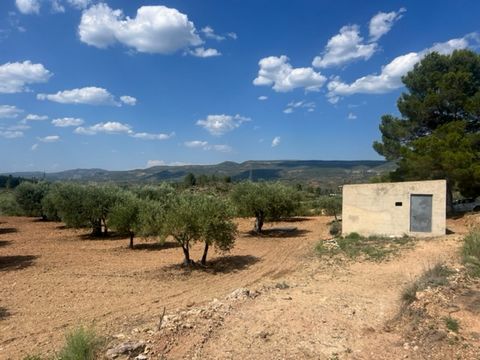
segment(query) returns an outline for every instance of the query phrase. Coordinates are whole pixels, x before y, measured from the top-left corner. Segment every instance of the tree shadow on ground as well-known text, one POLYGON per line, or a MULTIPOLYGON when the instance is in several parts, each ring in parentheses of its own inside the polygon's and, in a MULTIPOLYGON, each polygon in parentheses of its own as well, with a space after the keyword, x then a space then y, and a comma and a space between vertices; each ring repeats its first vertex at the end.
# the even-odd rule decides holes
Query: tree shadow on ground
POLYGON ((34 264, 34 261, 39 257, 32 255, 19 255, 15 256, 0 256, 0 271, 17 270, 23 269, 30 266, 34 264))
POLYGON ((10 245, 11 241, 1 240, 0 241, 0 247, 4 247, 10 245))
POLYGON ((298 222, 310 221, 312 220, 311 218, 303 217, 293 217, 291 218, 286 218, 279 221, 280 222, 293 222, 291 223, 298 222))
POLYGON ((452 230, 448 228, 446 228, 446 234, 449 235, 454 234, 456 233, 452 230))
POLYGON ((6 318, 11 315, 9 311, 7 311, 9 310, 3 307, 0 307, 0 321, 5 319, 6 318))
POLYGON ((12 233, 16 233, 19 231, 15 228, 0 228, 0 234, 7 234, 12 233))
POLYGON ((81 240, 100 241, 104 241, 113 240, 111 241, 119 240, 123 240, 127 241, 128 239, 128 235, 119 233, 111 232, 110 232, 105 235, 99 235, 101 236, 90 234, 92 233, 83 234, 79 236, 81 240))
POLYGON ((150 243, 139 243, 135 244, 133 250, 139 250, 156 251, 177 248, 181 246, 176 242, 172 242, 170 241, 168 242, 163 242, 165 243, 160 242, 150 243))
POLYGON ((277 228, 264 229, 261 233, 256 233, 254 230, 247 232, 247 236, 251 237, 264 238, 290 238, 303 236, 311 232, 310 230, 299 229, 295 227, 289 228, 291 227, 281 227, 277 228))
POLYGON ((223 256, 215 258, 209 262, 204 266, 199 263, 195 262, 188 266, 181 264, 173 264, 164 267, 164 270, 171 271, 181 271, 185 275, 195 272, 203 272, 213 274, 219 273, 224 274, 245 270, 261 260, 259 257, 248 255, 234 255, 230 256, 223 256))

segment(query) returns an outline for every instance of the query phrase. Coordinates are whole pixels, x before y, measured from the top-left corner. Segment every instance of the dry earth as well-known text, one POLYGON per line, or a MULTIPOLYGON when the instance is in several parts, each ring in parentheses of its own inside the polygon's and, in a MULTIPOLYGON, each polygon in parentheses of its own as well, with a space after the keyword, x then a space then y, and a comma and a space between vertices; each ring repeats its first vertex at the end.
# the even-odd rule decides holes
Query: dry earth
MULTIPOLYGON (((181 250, 169 242, 162 248, 153 243, 139 243, 139 249, 133 251, 126 249, 127 239, 87 240, 84 233, 61 228, 60 223, 45 223, 26 218, 0 217, 0 359, 19 359, 30 353, 50 353, 62 343, 65 331, 80 324, 93 325, 98 333, 118 338, 113 343, 129 338, 149 340, 147 358, 248 359, 354 359, 449 358, 433 352, 426 353, 412 345, 404 346, 408 339, 403 327, 389 328, 385 325, 399 313, 401 290, 430 266, 441 260, 456 268, 462 235, 467 231, 468 220, 464 219, 450 220, 449 227, 454 233, 444 237, 416 242, 415 246, 382 263, 337 261, 333 259, 318 258, 314 253, 314 246, 319 240, 328 238, 327 224, 331 219, 327 217, 315 217, 271 225, 275 227, 298 226, 298 232, 281 236, 256 238, 247 234, 252 221, 239 220, 240 234, 235 248, 228 256, 212 253, 208 270, 184 271, 176 265, 182 261, 181 250), (170 318, 181 312, 191 314, 211 314, 180 327, 170 327, 167 320, 161 331, 156 331, 156 324, 165 307, 170 318), (226 294, 243 287, 249 288, 255 296, 225 299, 226 294)), ((475 318, 475 309, 462 313, 470 333, 480 332, 475 318)), ((474 307, 480 305, 479 292, 473 300, 474 307)), ((201 255, 199 247, 194 252, 195 259, 201 255)))

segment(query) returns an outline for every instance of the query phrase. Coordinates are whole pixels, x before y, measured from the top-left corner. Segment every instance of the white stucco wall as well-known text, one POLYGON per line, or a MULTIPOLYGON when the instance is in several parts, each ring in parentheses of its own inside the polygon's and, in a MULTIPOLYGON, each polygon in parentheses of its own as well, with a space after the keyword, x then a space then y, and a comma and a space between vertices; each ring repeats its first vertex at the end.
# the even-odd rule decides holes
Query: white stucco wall
POLYGON ((355 232, 365 236, 376 235, 403 236, 407 235, 420 237, 425 236, 437 236, 445 234, 446 218, 446 180, 425 181, 346 185, 343 188, 342 233, 347 234, 355 232), (432 232, 410 232, 410 196, 412 195, 432 195, 432 232), (403 206, 395 206, 396 202, 401 202, 403 206))

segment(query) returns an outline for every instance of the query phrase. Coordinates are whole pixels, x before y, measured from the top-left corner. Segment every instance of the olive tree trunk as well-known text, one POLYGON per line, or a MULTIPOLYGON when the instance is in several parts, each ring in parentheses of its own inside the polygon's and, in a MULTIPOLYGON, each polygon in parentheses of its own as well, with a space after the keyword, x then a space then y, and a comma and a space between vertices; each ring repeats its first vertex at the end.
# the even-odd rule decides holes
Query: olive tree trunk
POLYGON ((264 222, 264 215, 263 211, 258 211, 256 212, 255 213, 255 217, 254 232, 259 233, 261 233, 264 222))
POLYGON ((209 248, 209 243, 207 242, 205 242, 205 245, 203 255, 201 260, 201 264, 204 265, 206 265, 207 256, 209 248))

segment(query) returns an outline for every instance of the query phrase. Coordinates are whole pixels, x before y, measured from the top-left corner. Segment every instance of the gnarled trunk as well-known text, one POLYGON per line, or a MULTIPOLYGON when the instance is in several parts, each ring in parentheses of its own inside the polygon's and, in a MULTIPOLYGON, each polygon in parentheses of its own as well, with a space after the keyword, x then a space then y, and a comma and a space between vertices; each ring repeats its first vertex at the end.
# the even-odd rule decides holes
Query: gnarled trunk
POLYGON ((92 223, 92 236, 97 237, 103 236, 102 235, 102 230, 101 221, 99 220, 94 220, 92 223))
POLYGON ((255 220, 254 228, 254 232, 259 233, 261 233, 264 222, 264 215, 263 211, 256 211, 255 214, 256 219, 255 220))
POLYGON ((130 233, 130 237, 129 248, 132 249, 134 248, 134 234, 131 230, 130 233))
POLYGON ((202 265, 206 265, 207 256, 209 247, 209 243, 207 242, 205 242, 204 252, 202 257, 201 262, 202 265))

